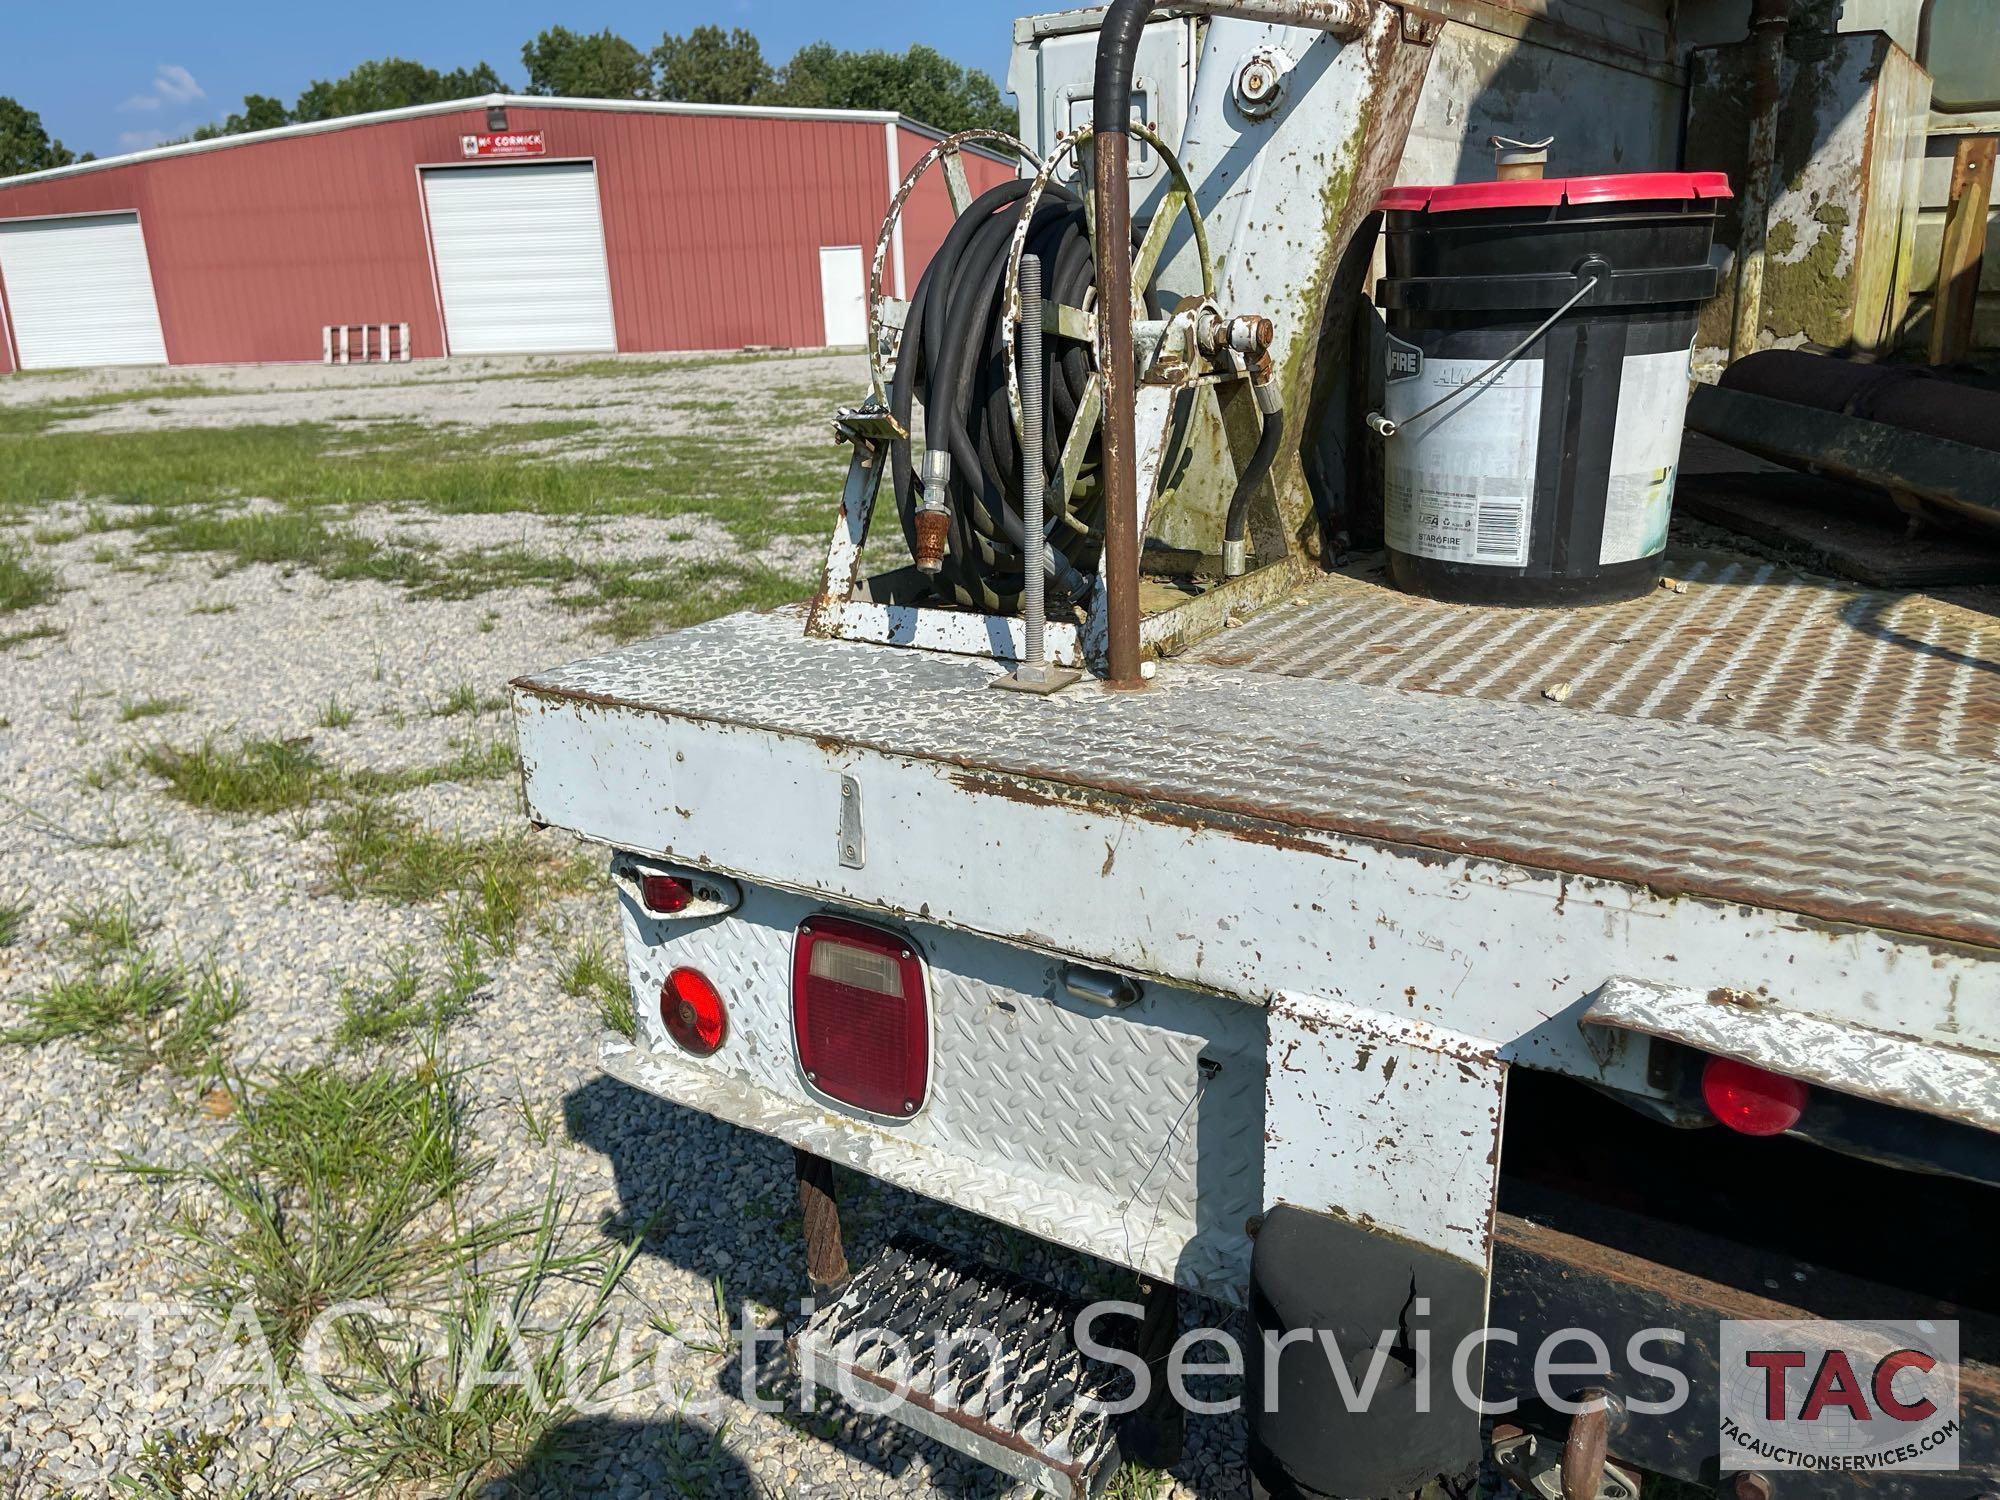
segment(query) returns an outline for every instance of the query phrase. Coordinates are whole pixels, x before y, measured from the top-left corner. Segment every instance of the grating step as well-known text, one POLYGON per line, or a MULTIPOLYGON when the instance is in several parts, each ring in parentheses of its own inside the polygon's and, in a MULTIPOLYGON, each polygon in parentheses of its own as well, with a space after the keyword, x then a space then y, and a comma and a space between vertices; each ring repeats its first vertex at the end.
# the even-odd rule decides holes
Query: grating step
MULTIPOLYGON (((825 1390, 855 1392, 865 1407, 1052 1495, 1079 1499, 1099 1492, 1119 1466, 1116 1423, 1083 1402, 1115 1403, 1133 1389, 1129 1372, 1115 1364, 1085 1359, 1073 1341, 1078 1316, 1088 1304, 1040 1283, 961 1257, 925 1240, 901 1235, 856 1275, 839 1298, 816 1312, 793 1341, 803 1374, 825 1390)), ((1138 1331, 1137 1320, 1113 1315, 1098 1319, 1090 1335, 1106 1347, 1131 1348, 1138 1331)))

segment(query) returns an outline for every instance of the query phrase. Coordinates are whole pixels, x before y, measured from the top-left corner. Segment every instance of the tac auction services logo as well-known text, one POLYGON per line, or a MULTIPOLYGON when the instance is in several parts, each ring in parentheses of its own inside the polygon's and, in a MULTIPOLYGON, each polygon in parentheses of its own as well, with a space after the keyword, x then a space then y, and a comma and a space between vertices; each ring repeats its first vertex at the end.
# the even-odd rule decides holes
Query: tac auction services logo
POLYGON ((1725 1321, 1721 1329, 1721 1466, 1724 1471, 1795 1470, 1834 1473, 1885 1471, 1955 1471, 1960 1468, 1959 1379, 1959 1329, 1957 1323, 1891 1322, 1725 1321))

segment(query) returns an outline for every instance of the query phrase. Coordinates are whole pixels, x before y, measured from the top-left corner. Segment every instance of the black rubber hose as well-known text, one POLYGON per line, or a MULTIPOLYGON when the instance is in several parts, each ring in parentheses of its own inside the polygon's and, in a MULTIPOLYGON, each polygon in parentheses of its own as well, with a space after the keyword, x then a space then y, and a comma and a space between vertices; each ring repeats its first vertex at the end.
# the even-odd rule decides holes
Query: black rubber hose
MULTIPOLYGON (((921 402, 925 444, 952 455, 948 503, 951 519, 945 567, 935 580, 938 590, 964 606, 1002 614, 1016 610, 1024 581, 1020 456, 1008 396, 1005 311, 1006 279, 1027 182, 1012 182, 983 195, 957 222, 920 282, 905 327, 902 358, 890 394, 891 409, 908 429, 921 402)), ((1050 271, 1047 295, 1072 307, 1087 303, 1096 278, 1083 207, 1073 193, 1055 187, 1045 195, 1029 227, 1027 245, 1050 271)), ((1049 397, 1045 411, 1023 416, 1045 423, 1045 447, 1053 461, 1062 451, 1094 369, 1086 344, 1051 338, 1045 348, 1044 385, 1049 397)), ((1076 598, 1086 592, 1101 544, 1088 507, 1054 517, 1049 539, 1053 598, 1076 598)), ((907 441, 892 445, 891 475, 900 521, 914 551, 916 510, 924 499, 907 441)), ((1095 454, 1086 454, 1085 475, 1091 471, 1095 454)))
POLYGON ((1122 129, 1130 119, 1135 62, 1143 34, 1154 7, 1154 0, 1112 0, 1100 29, 1094 85, 1094 121, 1118 122, 1122 129))
POLYGON ((1265 412, 1259 443, 1234 492, 1226 515, 1225 542, 1245 541, 1249 508, 1256 491, 1270 473, 1281 449, 1286 418, 1282 409, 1265 412))

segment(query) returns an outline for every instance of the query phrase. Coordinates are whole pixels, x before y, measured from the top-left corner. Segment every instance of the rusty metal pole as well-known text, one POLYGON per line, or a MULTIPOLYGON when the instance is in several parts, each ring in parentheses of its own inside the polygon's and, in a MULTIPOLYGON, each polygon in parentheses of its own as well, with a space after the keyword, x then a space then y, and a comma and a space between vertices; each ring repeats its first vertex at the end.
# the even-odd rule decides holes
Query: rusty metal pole
POLYGON ((1783 69, 1792 0, 1756 0, 1751 24, 1755 48, 1750 127, 1739 208, 1736 289, 1731 345, 1731 359, 1740 359, 1757 351, 1762 324, 1771 181, 1776 165, 1777 139, 1783 94, 1783 69))
POLYGON ((833 1189, 833 1166, 828 1160, 802 1149, 795 1149, 795 1167, 801 1204, 808 1276, 816 1298, 823 1303, 840 1294, 851 1278, 844 1250, 839 1213, 833 1189))

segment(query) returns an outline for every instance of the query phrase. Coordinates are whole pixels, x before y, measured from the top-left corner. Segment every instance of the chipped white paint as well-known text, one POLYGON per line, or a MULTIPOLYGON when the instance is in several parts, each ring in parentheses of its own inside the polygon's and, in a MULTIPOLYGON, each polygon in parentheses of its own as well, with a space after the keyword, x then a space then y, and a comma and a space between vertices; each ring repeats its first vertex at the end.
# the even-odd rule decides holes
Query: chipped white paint
POLYGON ((1485 1271, 1488 1265, 1507 1066, 1496 1044, 1406 1016, 1369 1011, 1318 995, 1283 993, 1273 999, 1268 1012, 1264 1186, 1270 1201, 1328 1213, 1444 1251, 1485 1271))

